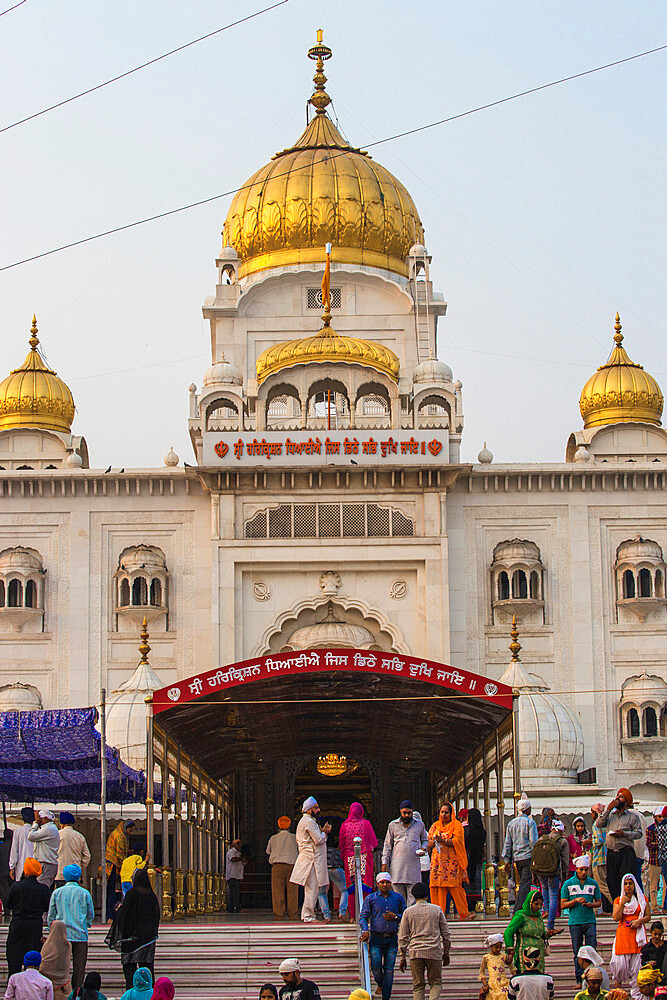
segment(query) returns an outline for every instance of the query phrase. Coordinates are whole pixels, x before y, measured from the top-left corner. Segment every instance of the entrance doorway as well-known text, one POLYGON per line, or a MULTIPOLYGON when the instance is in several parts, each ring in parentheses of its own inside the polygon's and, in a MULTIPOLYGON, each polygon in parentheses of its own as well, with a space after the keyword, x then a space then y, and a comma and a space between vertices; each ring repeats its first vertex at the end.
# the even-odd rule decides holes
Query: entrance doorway
POLYGON ((307 763, 296 777, 294 793, 294 815, 299 816, 303 801, 312 794, 317 800, 323 815, 337 821, 337 827, 347 817, 350 804, 356 801, 362 804, 368 817, 372 812, 371 780, 367 770, 358 762, 334 751, 328 750, 307 763))

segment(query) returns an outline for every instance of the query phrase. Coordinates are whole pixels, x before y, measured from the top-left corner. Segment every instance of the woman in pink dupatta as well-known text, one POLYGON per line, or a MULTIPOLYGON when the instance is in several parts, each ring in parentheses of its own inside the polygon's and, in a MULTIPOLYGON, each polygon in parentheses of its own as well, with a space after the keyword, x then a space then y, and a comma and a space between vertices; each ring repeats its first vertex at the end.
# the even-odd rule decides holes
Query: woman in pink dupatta
POLYGON ((377 838, 370 822, 364 818, 364 809, 361 803, 353 802, 350 807, 347 819, 342 823, 339 838, 339 847, 343 862, 343 867, 349 896, 348 901, 349 914, 352 919, 355 915, 354 878, 354 837, 361 837, 361 861, 362 881, 364 896, 374 890, 374 864, 372 850, 378 846, 377 838))

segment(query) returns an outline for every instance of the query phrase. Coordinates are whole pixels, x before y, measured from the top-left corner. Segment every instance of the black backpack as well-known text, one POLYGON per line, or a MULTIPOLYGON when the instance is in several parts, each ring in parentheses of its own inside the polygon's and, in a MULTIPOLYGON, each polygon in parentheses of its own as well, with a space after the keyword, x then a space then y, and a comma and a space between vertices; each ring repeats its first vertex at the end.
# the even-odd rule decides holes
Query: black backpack
POLYGON ((531 863, 531 871, 533 875, 538 876, 547 877, 554 876, 558 873, 560 865, 560 853, 556 842, 548 833, 539 838, 533 848, 531 863))

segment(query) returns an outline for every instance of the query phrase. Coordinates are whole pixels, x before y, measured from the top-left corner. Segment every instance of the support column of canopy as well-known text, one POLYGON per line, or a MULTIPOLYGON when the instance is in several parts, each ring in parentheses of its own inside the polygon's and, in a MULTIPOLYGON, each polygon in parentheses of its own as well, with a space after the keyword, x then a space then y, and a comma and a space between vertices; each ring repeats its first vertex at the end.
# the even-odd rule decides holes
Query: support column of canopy
POLYGON ((182 752, 179 744, 176 751, 175 789, 174 804, 174 919, 181 919, 185 918, 184 869, 183 821, 182 812, 183 788, 182 779, 182 752))
POLYGON ((188 757, 186 792, 187 799, 186 820, 187 826, 186 830, 187 836, 187 866, 185 875, 186 887, 186 914, 191 917, 197 914, 196 882, 196 869, 195 832, 194 797, 194 766, 192 758, 188 757))
POLYGON ((169 747, 166 733, 161 731, 161 806, 161 838, 162 842, 161 857, 162 892, 162 921, 169 921, 173 920, 172 889, 172 871, 170 861, 170 839, 169 835, 170 799, 170 784, 169 747))

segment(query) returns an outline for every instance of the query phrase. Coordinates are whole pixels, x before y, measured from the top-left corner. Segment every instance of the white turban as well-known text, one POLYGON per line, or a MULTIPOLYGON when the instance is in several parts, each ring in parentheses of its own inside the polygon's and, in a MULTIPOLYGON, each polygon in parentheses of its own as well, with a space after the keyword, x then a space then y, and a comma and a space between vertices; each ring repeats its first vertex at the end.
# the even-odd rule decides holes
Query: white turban
MULTIPOLYGON (((305 813, 318 804, 316 799, 312 796, 307 797, 302 806, 302 813, 305 813)), ((295 970, 289 970, 292 971, 297 971, 295 970)))
POLYGON ((591 962, 595 966, 599 967, 604 964, 604 960, 592 946, 581 946, 577 953, 577 957, 591 962))
POLYGON ((485 939, 483 943, 484 947, 490 947, 496 944, 500 944, 504 942, 503 934, 495 933, 490 935, 485 939))
POLYGON ((573 863, 575 868, 586 867, 590 867, 590 857, 587 855, 583 855, 574 859, 573 863))
POLYGON ((376 878, 376 882, 383 881, 387 881, 391 882, 391 875, 387 872, 384 871, 377 874, 376 878))
POLYGON ((564 832, 565 828, 563 822, 559 820, 554 820, 552 824, 552 829, 559 830, 557 831, 564 832))
POLYGON ((297 959, 293 958, 294 959, 286 959, 280 964, 279 969, 279 973, 283 973, 300 972, 300 964, 297 959))
POLYGON ((52 821, 54 820, 54 814, 47 810, 40 810, 38 814, 40 818, 43 818, 52 821))
POLYGON ((522 813, 532 808, 531 802, 523 792, 521 798, 518 803, 518 812, 522 813))

